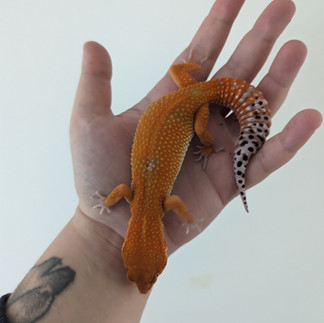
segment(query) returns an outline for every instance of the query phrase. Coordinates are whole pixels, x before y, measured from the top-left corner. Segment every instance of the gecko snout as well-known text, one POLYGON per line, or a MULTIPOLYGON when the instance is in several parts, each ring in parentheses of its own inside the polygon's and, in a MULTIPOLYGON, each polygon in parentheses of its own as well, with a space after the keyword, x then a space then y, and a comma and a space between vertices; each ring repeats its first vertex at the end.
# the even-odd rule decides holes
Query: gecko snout
POLYGON ((156 281, 159 274, 159 272, 149 272, 146 270, 141 269, 137 269, 135 270, 129 270, 127 276, 129 280, 135 282, 140 292, 144 294, 148 293, 151 288, 156 281))

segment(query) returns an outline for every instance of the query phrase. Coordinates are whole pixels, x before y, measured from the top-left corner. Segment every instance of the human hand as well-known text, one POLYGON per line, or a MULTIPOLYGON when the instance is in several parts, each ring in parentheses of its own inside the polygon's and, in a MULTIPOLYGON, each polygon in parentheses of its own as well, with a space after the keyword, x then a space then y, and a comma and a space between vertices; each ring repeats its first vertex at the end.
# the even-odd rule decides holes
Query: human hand
MULTIPOLYGON (((133 137, 139 119, 150 103, 177 88, 168 74, 161 80, 143 100, 127 111, 117 116, 113 115, 110 109, 111 93, 110 83, 111 73, 111 63, 108 53, 98 44, 92 42, 85 45, 82 72, 71 121, 71 144, 76 186, 79 199, 79 208, 87 216, 106 225, 118 236, 124 237, 130 215, 129 206, 122 202, 114 206, 115 213, 109 216, 99 215, 98 210, 94 210, 90 197, 97 190, 109 194, 113 188, 122 183, 130 184, 130 154, 133 137)), ((209 128, 215 139, 216 144, 225 148, 224 152, 215 153, 210 156, 205 172, 199 163, 194 162, 193 149, 198 142, 195 137, 188 151, 181 170, 175 184, 173 192, 181 197, 201 229, 205 228, 237 193, 236 185, 234 180, 232 154, 238 135, 239 128, 234 116, 226 117, 227 111, 219 107, 213 107, 209 128)), ((272 2, 259 18, 253 28, 242 40, 229 60, 213 77, 234 77, 251 82, 260 70, 277 38, 287 25, 294 14, 295 8, 290 0, 278 0, 272 2)), ((246 174, 248 187, 255 185, 291 159, 297 151, 307 140, 321 123, 321 116, 316 110, 306 110, 299 113, 289 121, 284 130, 267 141, 250 162, 246 174)), ((188 59, 191 52, 191 59, 198 62, 203 61, 201 70, 193 74, 198 81, 206 80, 221 51, 236 15, 243 4, 242 0, 230 1, 218 0, 213 7, 187 49, 176 59, 176 63, 188 59)), ((294 79, 306 56, 306 47, 300 41, 290 41, 283 46, 274 60, 268 72, 257 87, 264 95, 274 116, 283 102, 294 79)), ((200 232, 193 229, 188 233, 173 214, 168 214, 164 220, 167 241, 170 253, 200 232)))

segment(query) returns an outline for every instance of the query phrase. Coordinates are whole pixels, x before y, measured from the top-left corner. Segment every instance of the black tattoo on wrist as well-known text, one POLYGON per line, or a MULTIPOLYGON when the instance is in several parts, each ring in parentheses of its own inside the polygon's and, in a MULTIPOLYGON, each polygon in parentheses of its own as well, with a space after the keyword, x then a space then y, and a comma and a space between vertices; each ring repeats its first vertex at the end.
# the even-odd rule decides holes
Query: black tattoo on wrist
POLYGON ((64 291, 74 280, 76 272, 69 267, 62 264, 62 259, 57 257, 53 257, 40 264, 33 267, 11 296, 7 302, 7 309, 8 317, 12 316, 13 322, 22 323, 30 323, 35 322, 44 317, 50 309, 56 297, 64 291))

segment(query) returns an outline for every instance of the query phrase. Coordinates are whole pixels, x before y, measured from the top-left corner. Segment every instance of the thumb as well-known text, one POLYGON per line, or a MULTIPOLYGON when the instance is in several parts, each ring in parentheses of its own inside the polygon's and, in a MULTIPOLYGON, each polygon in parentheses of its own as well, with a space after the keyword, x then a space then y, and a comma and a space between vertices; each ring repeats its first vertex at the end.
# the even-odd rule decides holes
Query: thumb
POLYGON ((99 114, 112 114, 110 109, 111 99, 111 86, 110 82, 112 74, 112 66, 110 56, 104 47, 95 42, 87 42, 84 46, 83 51, 82 68, 79 83, 76 94, 72 116, 72 123, 78 119, 90 119, 99 114))

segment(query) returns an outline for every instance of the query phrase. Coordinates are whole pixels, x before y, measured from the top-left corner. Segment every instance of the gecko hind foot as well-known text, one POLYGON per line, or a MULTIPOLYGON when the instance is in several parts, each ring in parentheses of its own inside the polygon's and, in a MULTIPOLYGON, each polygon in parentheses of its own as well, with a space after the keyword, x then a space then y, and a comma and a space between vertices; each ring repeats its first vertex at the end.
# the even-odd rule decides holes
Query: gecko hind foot
POLYGON ((101 215, 105 212, 109 213, 111 212, 109 207, 107 207, 104 203, 104 201, 106 197, 103 195, 98 191, 96 191, 94 195, 90 197, 91 199, 96 200, 97 204, 96 203, 93 207, 94 209, 99 208, 100 208, 100 215, 101 215))
POLYGON ((197 146, 198 150, 194 151, 193 154, 194 155, 198 157, 193 161, 198 162, 202 161, 202 169, 205 170, 207 165, 208 157, 200 148, 199 150, 200 146, 197 146))
POLYGON ((193 154, 198 157, 193 161, 200 162, 198 161, 202 161, 202 169, 205 170, 207 166, 208 157, 214 152, 218 153, 216 152, 224 151, 224 147, 222 147, 215 149, 214 146, 204 147, 206 146, 197 145, 197 150, 194 151, 193 154))

